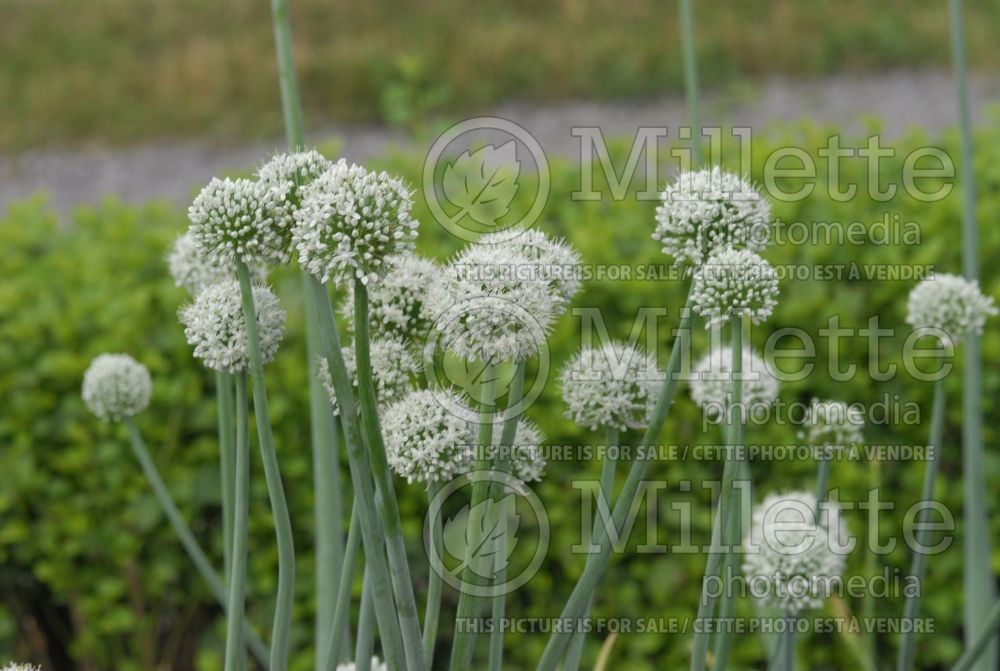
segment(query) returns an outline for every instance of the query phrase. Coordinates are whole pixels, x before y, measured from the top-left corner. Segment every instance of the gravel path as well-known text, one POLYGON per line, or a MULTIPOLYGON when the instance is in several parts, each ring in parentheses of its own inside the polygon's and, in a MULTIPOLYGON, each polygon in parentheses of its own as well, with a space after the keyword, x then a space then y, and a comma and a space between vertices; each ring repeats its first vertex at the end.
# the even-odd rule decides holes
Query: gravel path
MULTIPOLYGON (((30 151, 16 156, 0 154, 0 213, 13 201, 40 191, 47 192, 57 210, 64 214, 78 204, 98 201, 110 194, 130 203, 158 199, 185 205, 195 188, 223 170, 255 165, 282 143, 278 140, 239 146, 215 146, 203 141, 158 142, 127 148, 106 149, 98 148, 50 149, 30 151)), ((841 76, 806 82, 777 79, 705 95, 703 123, 748 126, 763 134, 776 123, 803 119, 836 125, 849 134, 863 131, 868 117, 881 118, 886 138, 897 137, 911 127, 921 127, 933 133, 956 123, 953 85, 948 72, 896 72, 869 76, 841 76)), ((605 137, 632 136, 639 126, 668 126, 671 135, 687 120, 682 96, 640 101, 564 103, 546 106, 514 104, 499 107, 490 113, 509 119, 527 128, 550 155, 574 156, 579 150, 579 139, 570 135, 573 126, 600 126, 605 137)), ((313 142, 335 135, 342 140, 344 157, 358 162, 392 147, 425 150, 397 131, 378 126, 332 126, 310 135, 313 142)), ((1000 74, 979 74, 970 79, 970 96, 975 121, 981 122, 985 105, 1000 103, 1000 74)))

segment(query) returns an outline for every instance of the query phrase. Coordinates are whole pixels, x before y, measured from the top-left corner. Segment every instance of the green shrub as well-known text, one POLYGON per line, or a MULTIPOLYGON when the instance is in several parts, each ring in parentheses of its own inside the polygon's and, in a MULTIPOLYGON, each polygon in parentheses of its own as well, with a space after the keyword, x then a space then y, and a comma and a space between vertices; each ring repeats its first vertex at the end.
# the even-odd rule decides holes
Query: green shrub
MULTIPOLYGON (((14 206, 0 223, 4 273, 0 288, 0 523, 0 658, 12 655, 36 659, 54 668, 70 668, 67 653, 80 669, 220 668, 222 617, 167 526, 118 429, 90 417, 79 398, 80 378, 91 357, 102 351, 128 351, 149 367, 154 377, 154 405, 138 419, 165 477, 192 526, 214 557, 221 558, 213 378, 193 361, 174 314, 186 297, 172 285, 161 258, 185 223, 180 210, 158 206, 134 208, 111 202, 76 214, 70 227, 61 228, 42 200, 14 206)), ((274 428, 296 532, 299 567, 295 670, 311 667, 312 497, 302 326, 296 273, 283 270, 273 278, 290 311, 289 336, 269 374, 274 428)), ((959 194, 930 205, 903 196, 878 204, 862 194, 850 202, 836 203, 819 190, 806 202, 776 204, 776 216, 788 221, 880 221, 887 210, 919 224, 921 245, 795 246, 774 247, 766 254, 775 264, 932 263, 940 270, 960 269, 959 194)), ((667 264, 650 236, 654 202, 575 202, 568 195, 580 186, 576 168, 559 163, 553 167, 553 187, 542 228, 573 241, 588 263, 667 264)), ((904 329, 905 299, 913 281, 840 280, 784 282, 776 316, 752 332, 755 346, 780 326, 795 325, 816 336, 829 314, 840 313, 842 327, 862 327, 876 314, 883 328, 904 329)), ((629 555, 612 562, 594 608, 597 617, 691 617, 695 611, 704 559, 698 554, 629 555)), ((597 479, 596 464, 558 462, 537 489, 551 519, 553 538, 545 566, 528 585, 513 594, 507 612, 516 617, 555 616, 584 564, 568 550, 578 539, 577 500, 567 494, 570 480, 583 474, 597 479)), ((938 632, 919 641, 925 666, 947 665, 960 651, 961 528, 955 546, 931 563, 924 606, 938 632)), ((626 337, 640 306, 669 306, 672 325, 685 290, 678 281, 588 282, 574 305, 600 307, 613 336, 626 337)), ((678 536, 678 519, 668 503, 683 499, 694 503, 695 542, 707 542, 710 519, 709 494, 698 483, 721 476, 720 464, 688 461, 655 464, 650 475, 668 483, 658 515, 667 541, 678 536), (689 479, 693 492, 679 489, 689 479)), ((267 632, 275 582, 276 553, 261 468, 253 463, 249 614, 267 632)), ((870 404, 895 394, 928 410, 930 387, 901 376, 880 384, 862 373, 848 383, 831 381, 817 365, 817 374, 782 388, 784 401, 829 397, 870 404)), ((631 633, 617 638, 611 667, 635 669, 680 668, 686 665, 690 635, 631 633)), ((978 135, 982 258, 1000 251, 1000 172, 987 149, 1000 143, 1000 123, 978 135)), ((939 496, 957 514, 961 503, 959 408, 960 375, 947 382, 951 399, 939 496)), ((902 511, 917 498, 922 472, 920 463, 883 463, 882 480, 898 506, 884 515, 883 538, 902 535, 902 511)), ((556 385, 551 383, 530 412, 554 445, 598 441, 564 419, 556 385)), ((813 463, 752 464, 758 499, 769 490, 812 486, 813 463)), ((427 568, 419 545, 425 493, 400 483, 401 507, 419 589, 427 568)), ((683 388, 661 440, 681 444, 716 440, 702 435, 700 415, 683 388)), ((854 663, 837 634, 815 634, 801 648, 809 668, 850 668, 854 663)), ((869 464, 835 463, 832 481, 844 499, 861 500, 870 486, 869 464)), ((866 429, 871 444, 921 444, 927 427, 895 423, 866 429)), ((542 652, 544 636, 509 636, 508 657, 511 668, 530 668, 542 652)), ((445 257, 460 244, 434 225, 421 203, 422 252, 445 257)), ((554 366, 558 367, 576 348, 578 319, 566 316, 550 340, 554 366)), ((770 425, 748 429, 747 441, 793 443, 793 429, 770 425)), ((828 133, 824 129, 794 128, 785 137, 814 154, 828 133)), ((867 366, 869 346, 858 338, 842 341, 841 361, 867 366)), ((417 183, 422 156, 393 156, 383 163, 417 183)), ((738 641, 736 660, 758 664, 763 651, 755 638, 738 641)), ((897 174, 908 148, 929 142, 913 135, 884 166, 886 175, 897 174)), ((991 364, 984 369, 985 399, 1000 394, 1000 372, 991 364)), ((754 177, 779 140, 754 141, 754 177)), ((986 362, 1000 359, 1000 335, 991 326, 984 340, 986 362)), ((983 288, 989 295, 1000 293, 1000 276, 992 264, 984 265, 983 288)), ((891 570, 905 572, 910 557, 901 545, 884 560, 891 570)), ((883 343, 883 363, 899 363, 901 334, 883 343)), ((441 644, 446 647, 455 593, 446 592, 441 644)), ((844 179, 865 185, 864 165, 845 161, 844 179)), ((883 599, 876 604, 878 616, 899 615, 902 600, 883 599)), ((986 445, 997 441, 995 405, 985 421, 986 445)), ((894 649, 895 637, 881 637, 877 644, 886 662, 894 649)), ((997 477, 1000 460, 988 451, 985 476, 997 477)), ((860 548, 851 556, 851 573, 862 571, 865 554, 860 548)), ((854 533, 863 533, 863 518, 856 512, 847 514, 854 533)), ((585 660, 592 659, 603 637, 590 636, 585 660)), ((698 332, 694 356, 705 350, 706 336, 698 332)), ((825 361, 828 348, 820 338, 816 362, 825 361)), ((950 136, 940 144, 952 153, 958 144, 950 136)), ((739 604, 741 614, 752 614, 750 603, 739 604)), ((1000 524, 993 514, 993 539, 1000 524)), ((659 355, 665 358, 665 329, 659 355)))

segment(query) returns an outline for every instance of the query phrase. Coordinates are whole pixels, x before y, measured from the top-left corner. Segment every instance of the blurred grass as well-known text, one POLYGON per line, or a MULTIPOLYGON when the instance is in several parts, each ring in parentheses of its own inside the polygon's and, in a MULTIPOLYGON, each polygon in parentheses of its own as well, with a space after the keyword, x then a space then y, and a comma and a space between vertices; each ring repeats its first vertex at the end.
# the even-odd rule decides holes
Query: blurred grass
MULTIPOLYGON (((293 26, 307 119, 314 125, 327 120, 380 120, 417 125, 432 110, 466 112, 506 99, 543 100, 637 96, 681 90, 680 43, 675 6, 654 0, 485 0, 474 4, 453 0, 335 2, 329 0, 292 0, 293 26)), ((97 140, 122 143, 148 138, 193 135, 229 139, 280 135, 282 126, 269 9, 267 0, 97 0, 4 0, 0 34, 0 149, 18 149, 45 144, 97 140)), ((865 0, 728 0, 696 5, 695 18, 701 71, 706 87, 719 87, 746 77, 782 74, 802 77, 897 67, 946 66, 948 62, 947 20, 943 4, 892 0, 875 4, 865 0)), ((1000 53, 994 47, 1000 4, 993 2, 969 3, 967 42, 973 68, 1000 65, 1000 53)))

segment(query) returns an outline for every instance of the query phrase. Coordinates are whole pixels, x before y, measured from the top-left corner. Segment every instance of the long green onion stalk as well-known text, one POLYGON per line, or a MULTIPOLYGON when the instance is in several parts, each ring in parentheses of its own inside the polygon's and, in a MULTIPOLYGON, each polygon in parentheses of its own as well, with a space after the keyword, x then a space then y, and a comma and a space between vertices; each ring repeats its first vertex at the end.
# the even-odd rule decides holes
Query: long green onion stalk
MULTIPOLYGON (((682 354, 690 337, 691 314, 689 301, 684 307, 668 365, 664 384, 641 444, 645 446, 655 445, 671 408, 678 381, 682 354)), ((608 530, 602 524, 595 542, 599 547, 597 552, 589 556, 583 572, 562 611, 561 618, 564 622, 580 617, 598 586, 611 555, 608 530)), ((634 504, 639 492, 639 487, 652 462, 652 450, 645 450, 641 457, 634 460, 614 507, 612 521, 616 528, 621 528, 630 509, 634 504)), ((551 671, 555 669, 574 632, 554 632, 548 642, 538 666, 539 671, 551 671)))
MULTIPOLYGON (((443 580, 440 572, 431 564, 429 571, 423 634, 423 644, 426 668, 432 669, 434 659, 440 613, 443 580)), ((432 518, 429 522, 429 541, 433 550, 430 556, 443 557, 443 532, 440 507, 432 508, 432 518)), ((434 482, 429 485, 428 494, 429 502, 433 502, 440 488, 440 483, 434 482)))
POLYGON ((679 8, 680 14, 683 68, 684 75, 685 95, 688 105, 688 113, 692 136, 692 169, 696 169, 702 162, 700 108, 695 41, 693 22, 692 0, 680 0, 679 8))
POLYGON ((968 671, 979 659, 997 633, 1000 628, 1000 600, 994 604, 986 620, 967 649, 950 671, 968 671))
MULTIPOLYGON (((164 513, 189 557, 208 586, 214 598, 225 610, 228 598, 222 581, 179 511, 148 451, 140 431, 133 418, 127 417, 124 421, 134 453, 164 513)), ((247 648, 264 668, 268 668, 269 651, 266 646, 244 617, 242 626, 247 648)))
POLYGON ((232 562, 233 514, 235 495, 234 480, 236 447, 235 424, 236 419, 233 392, 234 386, 233 375, 220 371, 216 371, 216 387, 220 457, 220 476, 224 542, 223 547, 225 584, 229 585, 232 562))
POLYGON ((246 326, 253 392, 254 408, 259 444, 275 527, 278 550, 278 584, 273 628, 270 666, 275 671, 283 671, 287 666, 290 644, 295 577, 295 556, 291 522, 270 424, 266 387, 251 280, 246 264, 241 261, 236 266, 242 295, 244 320, 246 326))
MULTIPOLYGON (((966 645, 970 645, 979 622, 983 622, 998 595, 990 564, 990 548, 987 515, 982 420, 982 349, 980 336, 974 333, 966 336, 963 381, 963 463, 964 498, 963 502, 964 542, 964 632, 966 645)), ((961 178, 963 193, 962 224, 963 271, 966 279, 977 280, 979 275, 979 253, 976 182, 973 155, 972 125, 967 90, 963 5, 962 0, 949 0, 952 55, 961 133, 961 178)), ((994 637, 978 666, 979 671, 993 671, 1000 666, 1000 639, 994 637)))
MULTIPOLYGON (((930 459, 926 464, 922 494, 922 501, 925 506, 933 497, 942 441, 945 410, 944 378, 936 380, 934 394, 929 443, 933 450, 930 459)), ((915 537, 920 548, 914 552, 911 565, 910 575, 920 584, 925 578, 928 554, 924 551, 929 535, 926 518, 929 512, 926 507, 921 509, 917 520, 918 528, 915 537)), ((897 671, 913 671, 915 658, 915 635, 912 627, 904 630, 897 660, 897 671)), ((920 616, 921 596, 920 592, 907 598, 904 608, 903 620, 912 622, 920 616)))
POLYGON ((348 638, 344 633, 349 629, 350 603, 354 577, 361 540, 358 505, 354 504, 348 533, 332 623, 330 631, 326 632, 327 642, 325 649, 320 657, 322 671, 334 671, 340 662, 344 660, 348 638))
POLYGON ((235 446, 233 463, 232 536, 227 537, 227 545, 231 544, 232 565, 228 585, 229 592, 227 610, 227 638, 225 664, 225 671, 236 671, 244 665, 244 657, 241 626, 245 609, 245 590, 248 544, 249 476, 249 440, 247 384, 245 374, 238 373, 235 380, 236 423, 234 441, 235 446))
POLYGON ((385 553, 385 541, 378 515, 371 470, 358 424, 353 388, 344 361, 332 307, 326 287, 314 277, 309 279, 317 314, 324 356, 328 364, 343 425, 351 477, 355 491, 355 502, 372 592, 376 616, 384 654, 390 668, 406 669, 408 660, 405 653, 398 614, 385 553))
POLYGON ((370 671, 375 639, 375 622, 374 605, 371 590, 371 584, 366 571, 363 581, 361 605, 359 615, 359 621, 355 651, 355 671, 370 671))

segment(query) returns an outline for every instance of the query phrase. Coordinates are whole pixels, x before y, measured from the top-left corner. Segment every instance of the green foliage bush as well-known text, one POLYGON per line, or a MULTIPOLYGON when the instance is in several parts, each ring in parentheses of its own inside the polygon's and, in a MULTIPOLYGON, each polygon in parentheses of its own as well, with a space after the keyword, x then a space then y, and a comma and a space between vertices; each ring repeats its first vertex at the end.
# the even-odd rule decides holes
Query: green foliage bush
MULTIPOLYGON (((163 519, 118 429, 88 415, 77 392, 89 358, 103 351, 128 351, 149 367, 154 377, 153 406, 138 419, 178 504, 213 557, 221 558, 213 377, 193 361, 175 316, 186 296, 172 285, 162 259, 170 242, 186 225, 181 211, 163 206, 132 208, 112 202, 79 212, 62 228, 41 199, 13 206, 0 223, 3 277, 0 283, 0 572, 0 657, 25 656, 55 668, 73 668, 63 655, 71 655, 79 669, 220 668, 223 619, 163 519)), ((859 185, 859 197, 844 203, 832 201, 821 188, 801 203, 776 203, 775 214, 785 221, 877 222, 887 211, 919 224, 921 244, 778 246, 766 254, 776 264, 934 264, 939 271, 960 270, 959 192, 938 203, 921 203, 901 194, 888 203, 874 202, 859 185)), ((282 271, 273 278, 290 312, 289 335, 269 374, 276 440, 296 531, 299 566, 295 670, 311 667, 312 497, 302 323, 296 274, 282 271)), ((579 185, 578 169, 562 163, 553 166, 553 189, 541 227, 567 237, 592 264, 669 265, 649 236, 655 203, 636 200, 581 202, 568 197, 579 185)), ((795 325, 816 336, 832 313, 848 328, 864 327, 872 315, 901 333, 883 342, 881 364, 900 363, 906 297, 913 281, 842 280, 784 282, 776 315, 752 334, 758 348, 776 328, 795 325)), ((704 559, 700 554, 632 555, 613 561, 594 607, 597 617, 691 617, 696 608, 704 559)), ((556 462, 537 489, 551 519, 553 537, 546 564, 527 586, 513 594, 507 611, 514 617, 556 616, 584 562, 568 548, 579 540, 578 501, 568 494, 571 478, 597 477, 597 464, 556 462)), ((841 341, 841 360, 862 369, 850 383, 831 381, 820 364, 815 375, 783 387, 784 401, 807 401, 814 395, 870 404, 895 395, 928 411, 931 388, 902 375, 881 384, 867 378, 867 342, 854 338, 841 341)), ((960 652, 961 527, 954 546, 931 562, 923 608, 938 630, 918 642, 924 667, 947 665, 960 652)), ((573 305, 599 307, 613 336, 627 338, 638 307, 669 307, 665 324, 673 324, 685 290, 682 281, 594 281, 588 281, 573 305)), ((700 482, 721 476, 718 462, 658 462, 650 474, 668 484, 659 506, 660 541, 671 543, 680 533, 671 502, 689 500, 694 510, 694 543, 708 543, 711 498, 700 482)), ((250 551, 250 617, 267 632, 275 582, 276 553, 261 468, 254 462, 250 551)), ((636 669, 684 668, 691 634, 625 633, 614 644, 611 668, 636 669)), ((977 137, 983 261, 1000 251, 1000 170, 989 154, 1000 141, 1000 123, 993 123, 977 137)), ((958 516, 961 512, 960 375, 948 380, 949 414, 938 495, 958 516)), ((902 511, 918 497, 921 463, 882 463, 882 481, 897 507, 883 516, 882 539, 902 536, 902 511)), ((530 412, 553 445, 598 441, 563 418, 557 388, 552 382, 530 412)), ((812 487, 814 463, 753 463, 757 500, 768 490, 812 487)), ((419 544, 425 492, 399 483, 400 502, 420 596, 427 567, 419 544)), ((802 641, 803 668, 852 668, 855 664, 840 635, 823 633, 802 641)), ((713 432, 702 435, 700 415, 683 388, 661 440, 668 443, 718 442, 713 432)), ((833 130, 797 127, 776 138, 754 141, 753 174, 757 178, 774 147, 793 142, 814 154, 833 130)), ((862 500, 873 479, 870 463, 836 462, 832 479, 844 499, 862 500)), ((920 444, 926 440, 926 424, 869 426, 866 433, 871 444, 920 444)), ((509 668, 531 668, 545 644, 540 634, 508 637, 509 668)), ((1000 335, 991 325, 984 340, 986 400, 1000 394, 1000 335)), ((422 252, 443 258, 460 244, 435 225, 421 203, 422 252)), ((558 367, 577 347, 579 319, 566 316, 550 340, 553 362, 558 367)), ((748 429, 747 441, 795 443, 794 428, 770 425, 748 429)), ((417 183, 422 157, 394 155, 383 163, 417 183)), ((898 174, 908 149, 931 141, 915 135, 897 145, 897 156, 883 164, 885 178, 898 174)), ((757 638, 740 639, 735 654, 739 663, 759 665, 763 651, 757 638)), ((867 185, 864 164, 845 160, 843 180, 867 185)), ((890 570, 905 572, 910 557, 901 545, 883 560, 890 570)), ((985 292, 1000 295, 997 265, 986 262, 983 269, 985 292)), ((985 426, 987 446, 997 442, 996 405, 988 404, 985 426)), ((889 617, 901 613, 902 599, 881 599, 875 613, 889 617)), ((894 636, 876 639, 884 663, 892 659, 894 636)), ((990 482, 1000 470, 997 454, 988 450, 985 475, 990 482)), ((860 547, 850 558, 851 574, 864 571, 865 553, 860 547)), ((593 660, 604 636, 591 635, 584 661, 593 660)), ((864 519, 856 512, 846 514, 855 533, 864 533, 864 519)), ((996 497, 991 497, 993 539, 1000 528, 996 497)), ((950 137, 932 143, 955 155, 957 143, 950 137)), ((826 361, 827 342, 818 339, 817 364, 826 361)), ((693 356, 704 352, 707 338, 698 332, 693 356)), ((661 330, 659 357, 666 358, 667 329, 661 330)), ((441 645, 446 647, 451 624, 443 620, 441 645)), ((446 591, 446 618, 456 595, 446 591)), ((826 184, 823 164, 816 183, 826 184)), ((738 612, 754 612, 744 601, 738 612)))

